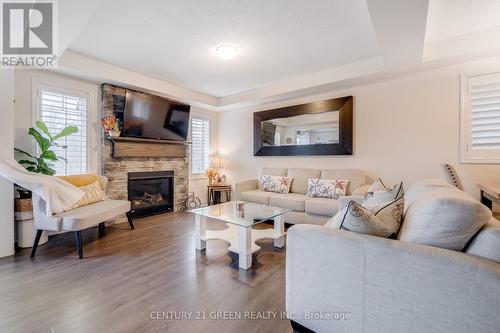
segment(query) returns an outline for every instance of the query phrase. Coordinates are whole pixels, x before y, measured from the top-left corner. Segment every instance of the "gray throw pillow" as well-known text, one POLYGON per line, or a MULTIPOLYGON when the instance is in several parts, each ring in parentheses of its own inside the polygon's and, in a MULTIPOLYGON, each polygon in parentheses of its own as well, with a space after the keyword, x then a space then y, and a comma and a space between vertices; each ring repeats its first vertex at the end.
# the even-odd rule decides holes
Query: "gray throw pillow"
POLYGON ((368 205, 368 206, 386 202, 397 200, 403 197, 404 195, 403 183, 401 182, 391 187, 386 187, 380 179, 371 185, 366 195, 364 200, 363 205, 368 205))
POLYGON ((353 201, 349 202, 348 206, 334 216, 331 220, 326 223, 326 226, 359 233, 382 237, 389 237, 394 238, 400 228, 404 209, 404 198, 402 197, 396 200, 370 205, 361 205, 353 201))

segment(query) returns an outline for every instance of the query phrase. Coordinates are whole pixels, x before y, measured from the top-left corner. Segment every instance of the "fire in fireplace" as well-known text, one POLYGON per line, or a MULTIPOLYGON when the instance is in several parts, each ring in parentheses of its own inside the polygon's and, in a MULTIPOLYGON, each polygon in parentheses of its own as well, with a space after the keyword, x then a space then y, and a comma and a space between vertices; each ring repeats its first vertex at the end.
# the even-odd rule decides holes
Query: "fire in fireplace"
POLYGON ((173 171, 153 171, 149 172, 128 172, 128 199, 131 203, 131 217, 139 217, 173 211, 174 181, 174 175, 173 171))

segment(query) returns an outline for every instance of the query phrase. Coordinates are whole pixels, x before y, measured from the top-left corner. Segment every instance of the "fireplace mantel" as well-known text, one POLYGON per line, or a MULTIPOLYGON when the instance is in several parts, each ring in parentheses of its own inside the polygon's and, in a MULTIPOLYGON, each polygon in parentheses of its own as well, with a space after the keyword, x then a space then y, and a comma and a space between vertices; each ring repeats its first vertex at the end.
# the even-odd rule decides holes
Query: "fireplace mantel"
POLYGON ((108 138, 111 144, 111 155, 113 158, 132 157, 160 157, 181 158, 185 158, 187 155, 187 142, 182 142, 162 140, 125 137, 121 137, 117 138, 108 138))

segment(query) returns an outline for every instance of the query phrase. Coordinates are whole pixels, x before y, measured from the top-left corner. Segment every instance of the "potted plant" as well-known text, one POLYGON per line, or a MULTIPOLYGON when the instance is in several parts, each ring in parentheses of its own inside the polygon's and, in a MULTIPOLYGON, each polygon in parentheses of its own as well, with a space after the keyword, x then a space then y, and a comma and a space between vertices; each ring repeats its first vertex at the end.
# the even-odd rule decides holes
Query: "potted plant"
MULTIPOLYGON (((30 135, 34 138, 38 145, 38 152, 39 156, 37 157, 32 154, 15 147, 15 151, 27 156, 23 159, 17 161, 30 172, 38 173, 48 175, 55 175, 55 170, 51 168, 51 163, 60 159, 65 161, 65 158, 56 155, 54 151, 50 149, 55 146, 65 148, 67 147, 59 144, 55 141, 57 140, 77 132, 78 128, 75 126, 68 126, 55 135, 51 135, 46 125, 41 121, 37 121, 35 126, 39 129, 29 128, 28 133, 30 135)), ((15 188, 19 195, 15 202, 16 212, 32 211, 31 192, 28 190, 16 185, 15 188)))
POLYGON ((38 145, 38 150, 39 156, 37 157, 21 149, 15 148, 16 151, 26 156, 26 158, 17 161, 30 172, 39 173, 51 176, 55 174, 55 170, 51 168, 51 163, 60 160, 67 161, 64 157, 57 156, 51 148, 56 147, 67 148, 67 147, 56 142, 59 139, 70 135, 79 131, 76 126, 67 126, 57 134, 53 136, 49 131, 46 125, 41 121, 37 121, 36 126, 41 132, 34 128, 29 128, 28 133, 30 135, 34 138, 38 145))
POLYGON ((102 124, 106 135, 111 138, 115 138, 119 137, 121 133, 120 128, 120 123, 119 119, 114 116, 110 116, 102 118, 102 124))

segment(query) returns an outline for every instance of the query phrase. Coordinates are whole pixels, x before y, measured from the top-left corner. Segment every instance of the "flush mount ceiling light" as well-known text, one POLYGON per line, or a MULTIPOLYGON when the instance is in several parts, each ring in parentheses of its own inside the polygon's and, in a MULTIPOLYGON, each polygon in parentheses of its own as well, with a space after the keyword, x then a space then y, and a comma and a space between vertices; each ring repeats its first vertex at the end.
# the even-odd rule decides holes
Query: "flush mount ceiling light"
POLYGON ((236 57, 239 53, 241 49, 238 45, 234 44, 226 43, 222 44, 220 44, 216 46, 213 50, 215 55, 219 58, 223 60, 230 60, 236 57))

